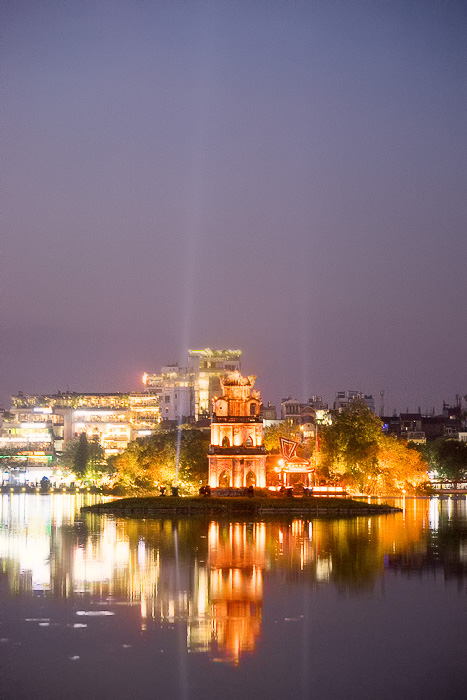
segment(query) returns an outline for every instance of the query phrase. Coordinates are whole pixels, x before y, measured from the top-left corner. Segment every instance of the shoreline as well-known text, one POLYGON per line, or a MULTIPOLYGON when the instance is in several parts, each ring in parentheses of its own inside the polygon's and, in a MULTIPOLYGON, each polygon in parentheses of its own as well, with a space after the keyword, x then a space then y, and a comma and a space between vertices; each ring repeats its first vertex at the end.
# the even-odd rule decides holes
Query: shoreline
POLYGON ((152 497, 131 497, 82 507, 80 511, 119 516, 140 518, 182 515, 240 515, 261 517, 267 515, 288 515, 311 517, 348 517, 391 514, 403 511, 399 508, 385 504, 370 504, 352 499, 330 498, 282 498, 202 497, 198 496, 190 497, 156 496, 152 497))

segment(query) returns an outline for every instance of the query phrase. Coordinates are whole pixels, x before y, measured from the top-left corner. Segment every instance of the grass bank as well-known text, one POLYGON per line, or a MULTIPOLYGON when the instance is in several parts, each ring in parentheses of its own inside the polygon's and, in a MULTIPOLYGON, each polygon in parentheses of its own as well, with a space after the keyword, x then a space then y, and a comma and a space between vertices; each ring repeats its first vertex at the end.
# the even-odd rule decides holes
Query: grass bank
POLYGON ((240 515, 258 517, 266 515, 281 515, 286 514, 309 517, 348 517, 364 515, 377 515, 389 513, 400 512, 400 509, 384 504, 371 504, 350 499, 334 498, 308 498, 228 497, 172 497, 148 496, 126 498, 84 507, 80 510, 97 513, 102 513, 135 518, 153 518, 184 515, 200 515, 219 516, 240 515))

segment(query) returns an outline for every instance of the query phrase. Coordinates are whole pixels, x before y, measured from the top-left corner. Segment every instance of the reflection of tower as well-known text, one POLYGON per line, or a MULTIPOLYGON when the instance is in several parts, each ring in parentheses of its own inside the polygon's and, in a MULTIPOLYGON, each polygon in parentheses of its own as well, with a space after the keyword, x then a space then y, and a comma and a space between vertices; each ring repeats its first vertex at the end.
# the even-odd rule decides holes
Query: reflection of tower
POLYGON ((220 659, 238 664, 241 654, 255 649, 261 630, 263 589, 263 570, 265 566, 265 523, 258 523, 251 527, 245 524, 229 524, 224 526, 212 522, 209 532, 209 547, 210 595, 213 637, 220 659))
POLYGON ((260 415, 260 393, 253 390, 256 376, 243 377, 237 370, 225 376, 221 381, 222 397, 213 399, 213 416, 211 426, 211 444, 209 450, 209 484, 213 487, 233 487, 238 488, 251 485, 266 487, 266 451, 263 445, 263 427, 260 415))

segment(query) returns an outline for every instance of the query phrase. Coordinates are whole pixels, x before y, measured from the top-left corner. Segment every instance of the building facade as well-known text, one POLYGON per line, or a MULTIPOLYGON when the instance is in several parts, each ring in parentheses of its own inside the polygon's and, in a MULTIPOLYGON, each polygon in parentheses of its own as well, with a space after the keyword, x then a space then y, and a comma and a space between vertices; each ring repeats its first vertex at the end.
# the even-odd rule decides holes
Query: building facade
POLYGON ((160 396, 161 417, 163 421, 181 422, 185 423, 209 420, 211 414, 213 397, 219 395, 221 390, 220 379, 226 373, 241 370, 241 350, 218 350, 206 348, 200 350, 190 350, 186 368, 175 363, 163 367, 159 373, 152 374, 144 372, 142 380, 144 386, 160 396))
POLYGON ((144 373, 142 379, 143 384, 147 390, 155 393, 159 397, 161 420, 166 421, 188 423, 193 421, 195 414, 194 391, 193 378, 187 367, 180 367, 177 362, 173 364, 162 367, 161 372, 157 374, 152 374, 144 373))
POLYGON ((85 394, 66 392, 48 395, 29 395, 21 393, 12 397, 12 404, 8 418, 4 420, 0 433, 0 448, 7 457, 12 454, 11 458, 2 460, 9 471, 19 469, 23 481, 37 481, 42 469, 44 476, 49 476, 53 459, 61 454, 69 441, 85 433, 89 441, 95 441, 102 447, 106 458, 123 451, 133 439, 151 434, 160 422, 159 398, 156 394, 135 392, 131 393, 101 393, 85 394), (23 456, 25 464, 20 463, 23 456))
POLYGON ((194 411, 196 420, 210 417, 213 398, 221 393, 221 379, 227 373, 241 370, 241 350, 213 350, 209 348, 201 350, 189 350, 189 368, 193 378, 194 396, 194 411))
POLYGON ((341 410, 347 407, 352 403, 356 401, 363 401, 372 412, 375 413, 375 402, 373 396, 370 394, 365 394, 359 391, 347 390, 349 391, 337 391, 333 406, 334 410, 341 410))
POLYGON ((263 425, 260 413, 260 395, 258 391, 253 391, 256 376, 243 377, 240 372, 236 371, 225 376, 220 381, 222 396, 213 398, 213 413, 211 425, 211 442, 209 450, 209 483, 211 487, 238 488, 249 486, 266 487, 266 451, 263 444, 263 425))

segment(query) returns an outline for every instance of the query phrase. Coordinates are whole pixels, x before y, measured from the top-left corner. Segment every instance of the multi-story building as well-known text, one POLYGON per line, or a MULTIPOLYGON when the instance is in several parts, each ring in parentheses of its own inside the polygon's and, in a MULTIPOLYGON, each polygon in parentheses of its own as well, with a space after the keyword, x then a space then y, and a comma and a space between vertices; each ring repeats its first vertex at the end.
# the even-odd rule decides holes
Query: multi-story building
POLYGON ((334 410, 341 410, 358 400, 363 401, 372 412, 375 413, 375 404, 373 396, 370 393, 369 395, 359 391, 338 391, 333 405, 334 410))
POLYGON ((28 395, 21 393, 13 397, 9 420, 4 421, 0 437, 0 447, 7 450, 35 452, 43 451, 48 455, 54 456, 62 452, 67 442, 83 433, 91 440, 98 442, 104 450, 106 457, 123 451, 131 440, 147 435, 154 431, 160 421, 159 396, 151 393, 105 393, 85 394, 65 392, 49 395, 28 395))
POLYGON ((330 422, 328 404, 323 401, 321 396, 312 396, 307 403, 302 403, 297 400, 288 397, 281 402, 281 418, 302 427, 309 435, 314 434, 314 426, 317 424, 325 424, 330 422))
POLYGON ((282 420, 286 420, 299 425, 300 423, 300 416, 301 410, 304 405, 297 400, 289 396, 285 398, 281 401, 281 416, 282 420))
POLYGON ((142 377, 143 385, 160 396, 161 417, 162 421, 189 422, 202 420, 210 417, 212 406, 212 400, 220 391, 220 379, 226 373, 241 369, 241 350, 213 350, 209 348, 201 350, 189 350, 188 367, 181 367, 176 363, 163 367, 159 373, 152 373, 145 372, 142 377))
POLYGON ((193 421, 195 413, 194 387, 192 373, 189 372, 187 368, 181 367, 176 363, 162 367, 161 372, 157 374, 152 374, 144 373, 142 379, 143 385, 152 392, 158 395, 160 404, 161 420, 187 423, 193 421))
POLYGON ((193 377, 195 421, 210 416, 212 408, 212 399, 221 392, 221 379, 226 373, 240 371, 242 350, 213 350, 209 348, 201 350, 189 350, 189 368, 193 377))

